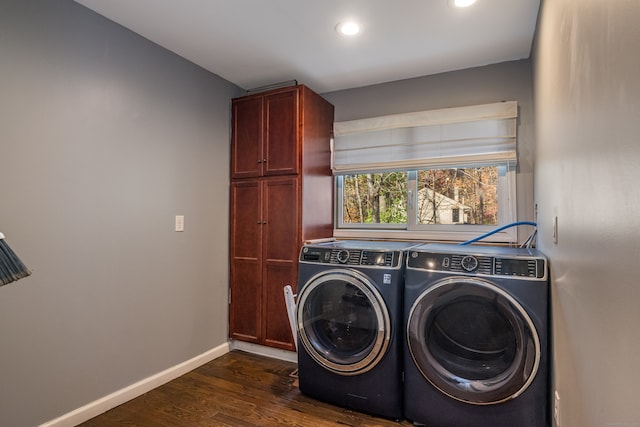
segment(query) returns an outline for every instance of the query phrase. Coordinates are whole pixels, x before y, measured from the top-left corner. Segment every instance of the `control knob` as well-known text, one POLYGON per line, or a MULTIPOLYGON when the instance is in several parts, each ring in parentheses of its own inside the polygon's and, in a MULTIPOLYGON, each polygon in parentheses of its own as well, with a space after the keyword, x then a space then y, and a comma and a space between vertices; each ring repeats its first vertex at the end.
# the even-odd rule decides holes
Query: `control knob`
POLYGON ((349 260, 349 252, 346 250, 340 250, 337 254, 336 258, 339 263, 344 264, 349 260))
POLYGON ((474 270, 478 267, 478 260, 473 256, 468 255, 468 256, 463 257, 461 261, 461 267, 465 270, 469 272, 473 271, 474 270))

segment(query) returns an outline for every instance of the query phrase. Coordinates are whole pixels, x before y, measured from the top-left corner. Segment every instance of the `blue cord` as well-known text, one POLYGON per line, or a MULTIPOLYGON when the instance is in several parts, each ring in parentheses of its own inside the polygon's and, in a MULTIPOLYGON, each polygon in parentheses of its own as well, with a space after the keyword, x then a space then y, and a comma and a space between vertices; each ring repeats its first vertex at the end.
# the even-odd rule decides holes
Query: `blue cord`
POLYGON ((468 245, 475 242, 479 241, 485 238, 501 231, 508 228, 521 225, 530 225, 536 227, 538 226, 535 222, 527 221, 522 221, 518 222, 511 223, 489 232, 467 241, 459 243, 459 245, 468 245))

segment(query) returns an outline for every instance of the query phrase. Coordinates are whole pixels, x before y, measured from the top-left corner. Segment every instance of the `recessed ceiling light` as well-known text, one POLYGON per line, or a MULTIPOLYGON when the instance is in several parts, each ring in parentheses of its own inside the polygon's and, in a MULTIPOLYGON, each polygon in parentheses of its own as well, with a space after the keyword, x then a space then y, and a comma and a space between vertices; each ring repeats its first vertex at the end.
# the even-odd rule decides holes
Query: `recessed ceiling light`
POLYGON ((342 35, 351 36, 355 35, 359 33, 360 29, 359 25, 355 22, 351 21, 346 21, 337 24, 336 29, 337 32, 342 35))
POLYGON ((470 6, 476 2, 476 0, 449 0, 448 2, 450 6, 461 8, 470 6))

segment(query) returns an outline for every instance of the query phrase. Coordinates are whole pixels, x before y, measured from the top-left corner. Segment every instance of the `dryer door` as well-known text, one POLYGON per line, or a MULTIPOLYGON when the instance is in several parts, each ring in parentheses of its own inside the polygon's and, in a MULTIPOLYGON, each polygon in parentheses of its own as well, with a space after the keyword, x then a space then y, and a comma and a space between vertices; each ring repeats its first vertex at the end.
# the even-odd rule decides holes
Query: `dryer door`
POLYGON ((298 294, 297 311, 297 321, 301 343, 310 356, 322 366, 329 370, 342 375, 357 375, 368 371, 378 364, 385 354, 390 340, 390 320, 388 311, 380 294, 369 278, 355 270, 347 269, 336 269, 317 274, 304 284, 298 294))
POLYGON ((407 342, 411 356, 424 377, 443 393, 460 401, 482 405, 498 403, 517 397, 528 387, 535 377, 540 361, 540 342, 535 326, 523 307, 510 295, 492 283, 475 278, 453 277, 438 281, 419 295, 410 310, 407 325, 407 342))

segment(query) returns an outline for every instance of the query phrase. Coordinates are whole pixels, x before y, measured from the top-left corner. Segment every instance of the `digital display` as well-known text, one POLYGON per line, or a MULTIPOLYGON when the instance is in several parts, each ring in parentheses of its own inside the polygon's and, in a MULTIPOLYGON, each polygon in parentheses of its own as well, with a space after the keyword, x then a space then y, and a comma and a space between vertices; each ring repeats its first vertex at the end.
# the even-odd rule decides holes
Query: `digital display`
POLYGON ((381 252, 363 251, 363 265, 387 266, 391 266, 393 258, 393 253, 389 252, 381 252))
POLYGON ((536 264, 535 260, 529 260, 507 259, 501 258, 496 260, 496 273, 502 275, 511 275, 532 277, 536 277, 536 264))
POLYGON ((371 264, 376 265, 384 265, 385 263, 385 254, 383 253, 370 253, 369 256, 369 260, 371 264))

